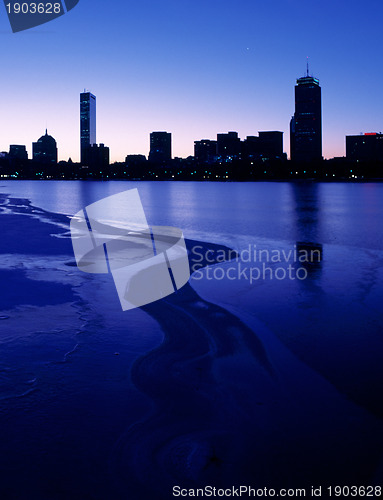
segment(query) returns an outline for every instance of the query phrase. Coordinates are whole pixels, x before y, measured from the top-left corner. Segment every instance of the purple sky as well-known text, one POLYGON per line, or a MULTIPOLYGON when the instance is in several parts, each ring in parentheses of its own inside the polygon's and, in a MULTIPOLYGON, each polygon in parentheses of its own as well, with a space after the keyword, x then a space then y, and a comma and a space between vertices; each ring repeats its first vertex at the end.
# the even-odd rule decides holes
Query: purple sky
POLYGON ((263 130, 284 130, 284 149, 289 154, 289 120, 294 111, 294 86, 296 78, 303 75, 308 55, 312 74, 319 78, 322 88, 323 128, 323 152, 325 157, 340 156, 345 154, 345 135, 383 130, 382 75, 383 71, 379 52, 383 3, 377 0, 362 3, 355 1, 272 0, 266 3, 256 0, 162 0, 121 1, 82 0, 70 13, 45 25, 22 33, 12 34, 4 7, 0 7, 0 36, 2 69, 0 131, 0 151, 7 151, 10 144, 25 144, 31 154, 31 143, 47 131, 57 139, 60 159, 79 160, 79 93, 86 87, 97 96, 97 140, 111 147, 111 160, 123 160, 127 154, 148 153, 150 131, 165 130, 173 133, 173 154, 178 157, 193 154, 193 141, 203 138, 215 138, 217 133, 235 130, 243 138, 263 130))

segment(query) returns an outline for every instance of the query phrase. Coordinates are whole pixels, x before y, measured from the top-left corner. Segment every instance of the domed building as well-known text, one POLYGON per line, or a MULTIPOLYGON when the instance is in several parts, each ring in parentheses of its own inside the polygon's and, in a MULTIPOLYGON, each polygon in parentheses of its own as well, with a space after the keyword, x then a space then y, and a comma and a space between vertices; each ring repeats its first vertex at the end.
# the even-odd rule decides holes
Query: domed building
POLYGON ((33 154, 33 160, 39 161, 41 163, 49 163, 56 164, 58 157, 57 145, 56 140, 51 136, 47 134, 47 129, 45 135, 39 138, 38 141, 32 144, 33 154))

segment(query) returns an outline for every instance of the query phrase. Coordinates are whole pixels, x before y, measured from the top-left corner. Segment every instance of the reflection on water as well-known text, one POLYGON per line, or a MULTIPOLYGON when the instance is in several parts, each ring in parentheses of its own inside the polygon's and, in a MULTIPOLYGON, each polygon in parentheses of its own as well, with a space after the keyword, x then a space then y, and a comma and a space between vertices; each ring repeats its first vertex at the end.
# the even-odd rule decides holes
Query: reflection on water
POLYGON ((138 188, 150 225, 173 225, 187 231, 197 231, 208 234, 246 235, 290 242, 302 241, 315 241, 324 244, 348 245, 365 248, 383 249, 383 234, 381 227, 383 208, 383 183, 373 184, 321 183, 306 182, 292 183, 277 182, 241 183, 163 182, 85 181, 7 181, 0 183, 0 192, 31 199, 34 204, 47 210, 71 215, 93 202, 105 197, 134 187, 138 188))
POLYGON ((319 187, 317 183, 311 182, 298 183, 290 184, 295 207, 295 222, 297 241, 307 241, 320 243, 319 238, 321 234, 320 226, 321 218, 321 209, 319 197, 319 187))
MULTIPOLYGON (((94 499, 168 500, 175 480, 185 484, 230 483, 235 479, 265 486, 300 487, 306 483, 368 484, 378 478, 383 438, 382 410, 383 294, 383 184, 103 182, 18 181, 1 183, 0 192, 31 200, 34 206, 70 215, 100 199, 137 186, 150 224, 181 227, 186 237, 227 244, 239 250, 251 248, 291 252, 298 241, 323 244, 323 261, 317 264, 294 263, 307 269, 306 280, 195 280, 168 299, 125 314, 120 309, 112 280, 82 273, 69 264, 73 258, 69 238, 52 238, 52 233, 61 232, 67 217, 55 217, 56 226, 39 222, 53 216, 36 211, 26 224, 22 216, 13 216, 19 225, 13 227, 7 214, 0 216, 2 258, 0 269, 8 284, 1 291, 8 294, 21 275, 24 295, 47 300, 45 307, 18 304, 0 314, 0 343, 5 354, 0 365, 0 383, 9 399, 0 409, 2 438, 0 498, 37 499, 41 500, 94 499), (72 292, 67 296, 61 292, 64 287, 72 292)), ((24 202, 12 204, 15 211, 29 212, 24 202)), ((224 262, 222 268, 236 264, 224 262)))
POLYGON ((321 209, 319 197, 319 184, 312 182, 298 182, 290 185, 293 198, 295 201, 295 229, 297 237, 297 249, 303 259, 299 263, 307 272, 307 280, 300 282, 303 287, 310 285, 321 276, 323 261, 323 247, 322 243, 319 239, 322 233, 320 228, 321 220, 321 209), (308 256, 308 260, 304 259, 308 256))

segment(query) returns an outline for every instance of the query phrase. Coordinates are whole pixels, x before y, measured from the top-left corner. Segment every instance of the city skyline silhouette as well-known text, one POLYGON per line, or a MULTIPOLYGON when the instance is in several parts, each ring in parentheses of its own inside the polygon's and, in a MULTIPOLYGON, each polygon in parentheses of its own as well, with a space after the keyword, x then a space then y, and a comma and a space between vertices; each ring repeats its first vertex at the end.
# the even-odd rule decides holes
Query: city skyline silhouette
MULTIPOLYGON (((381 130, 382 105, 379 83, 382 71, 372 48, 378 44, 379 20, 383 8, 380 2, 369 2, 369 8, 362 9, 359 4, 341 1, 334 5, 328 1, 316 5, 301 1, 278 1, 265 5, 243 0, 234 5, 227 1, 181 3, 167 0, 160 5, 150 1, 133 6, 117 0, 109 10, 103 2, 83 0, 70 12, 46 25, 17 34, 11 34, 5 9, 0 19, 4 64, 13 70, 1 87, 5 99, 0 129, 0 151, 15 142, 30 145, 47 126, 59 143, 59 159, 80 160, 76 133, 79 129, 77 99, 78 91, 86 86, 99 98, 99 133, 112 152, 111 161, 120 161, 128 154, 149 151, 149 132, 165 129, 173 134, 174 156, 186 157, 192 154, 194 141, 203 138, 214 138, 217 132, 238 131, 240 137, 255 134, 260 130, 281 130, 288 141, 289 122, 294 110, 294 92, 292 82, 305 73, 306 57, 310 56, 311 72, 320 79, 323 90, 323 157, 343 156, 345 149, 345 136, 381 130)), ((288 142, 284 149, 290 155, 288 142)))
MULTIPOLYGON (((237 132, 232 131, 217 133, 215 138, 207 138, 194 141, 194 153, 183 159, 193 158, 197 163, 220 164, 235 160, 250 160, 264 157, 264 161, 274 158, 309 164, 323 160, 322 151, 322 106, 320 81, 309 72, 309 62, 307 57, 307 67, 305 75, 296 79, 295 90, 295 111, 290 121, 289 138, 283 137, 283 131, 258 131, 259 137, 254 134, 241 138, 237 132), (290 158, 285 152, 288 140, 290 144, 290 158)), ((124 163, 123 159, 117 161, 110 161, 110 148, 103 143, 97 144, 96 136, 97 120, 97 112, 96 95, 85 89, 80 94, 80 165, 93 165, 95 169, 116 163, 124 163)), ((383 154, 381 146, 381 132, 363 132, 358 135, 346 136, 346 154, 339 158, 368 161, 383 161, 383 154)), ((150 163, 167 165, 166 163, 179 158, 172 155, 172 132, 161 131, 151 131, 149 151, 137 151, 133 154, 126 154, 125 163, 129 163, 128 158, 147 158, 150 163)), ((9 153, 5 151, 0 154, 3 159, 8 157, 12 159, 44 161, 44 155, 48 155, 50 159, 48 163, 58 161, 56 140, 47 134, 47 130, 38 142, 49 136, 55 143, 56 153, 54 154, 49 146, 46 152, 42 151, 40 155, 35 152, 35 144, 33 141, 33 155, 28 157, 27 146, 19 144, 9 145, 9 153)), ((70 156, 69 161, 73 161, 70 156)))

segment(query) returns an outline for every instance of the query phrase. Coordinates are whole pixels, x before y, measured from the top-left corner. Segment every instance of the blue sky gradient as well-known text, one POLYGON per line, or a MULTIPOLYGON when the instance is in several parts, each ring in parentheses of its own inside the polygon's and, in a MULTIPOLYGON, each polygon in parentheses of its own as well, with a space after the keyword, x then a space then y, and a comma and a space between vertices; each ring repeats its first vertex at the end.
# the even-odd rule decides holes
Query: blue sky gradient
POLYGON ((310 56, 310 70, 320 81, 322 88, 323 128, 323 153, 325 157, 345 155, 345 135, 383 130, 381 31, 383 2, 370 0, 363 3, 355 1, 271 0, 267 2, 256 0, 143 0, 136 2, 117 0, 81 0, 70 13, 45 25, 20 33, 12 34, 4 5, 0 7, 0 32, 2 75, 1 84, 0 151, 7 151, 10 144, 25 144, 31 154, 31 144, 47 130, 58 140, 59 159, 79 160, 79 94, 85 87, 97 96, 97 140, 111 147, 111 160, 122 161, 127 154, 148 153, 150 131, 165 130, 173 133, 173 154, 178 157, 193 154, 193 141, 203 138, 215 138, 217 133, 235 130, 244 138, 261 130, 284 130, 284 148, 289 154, 289 120, 294 111, 294 80, 305 73, 306 57, 310 56))

